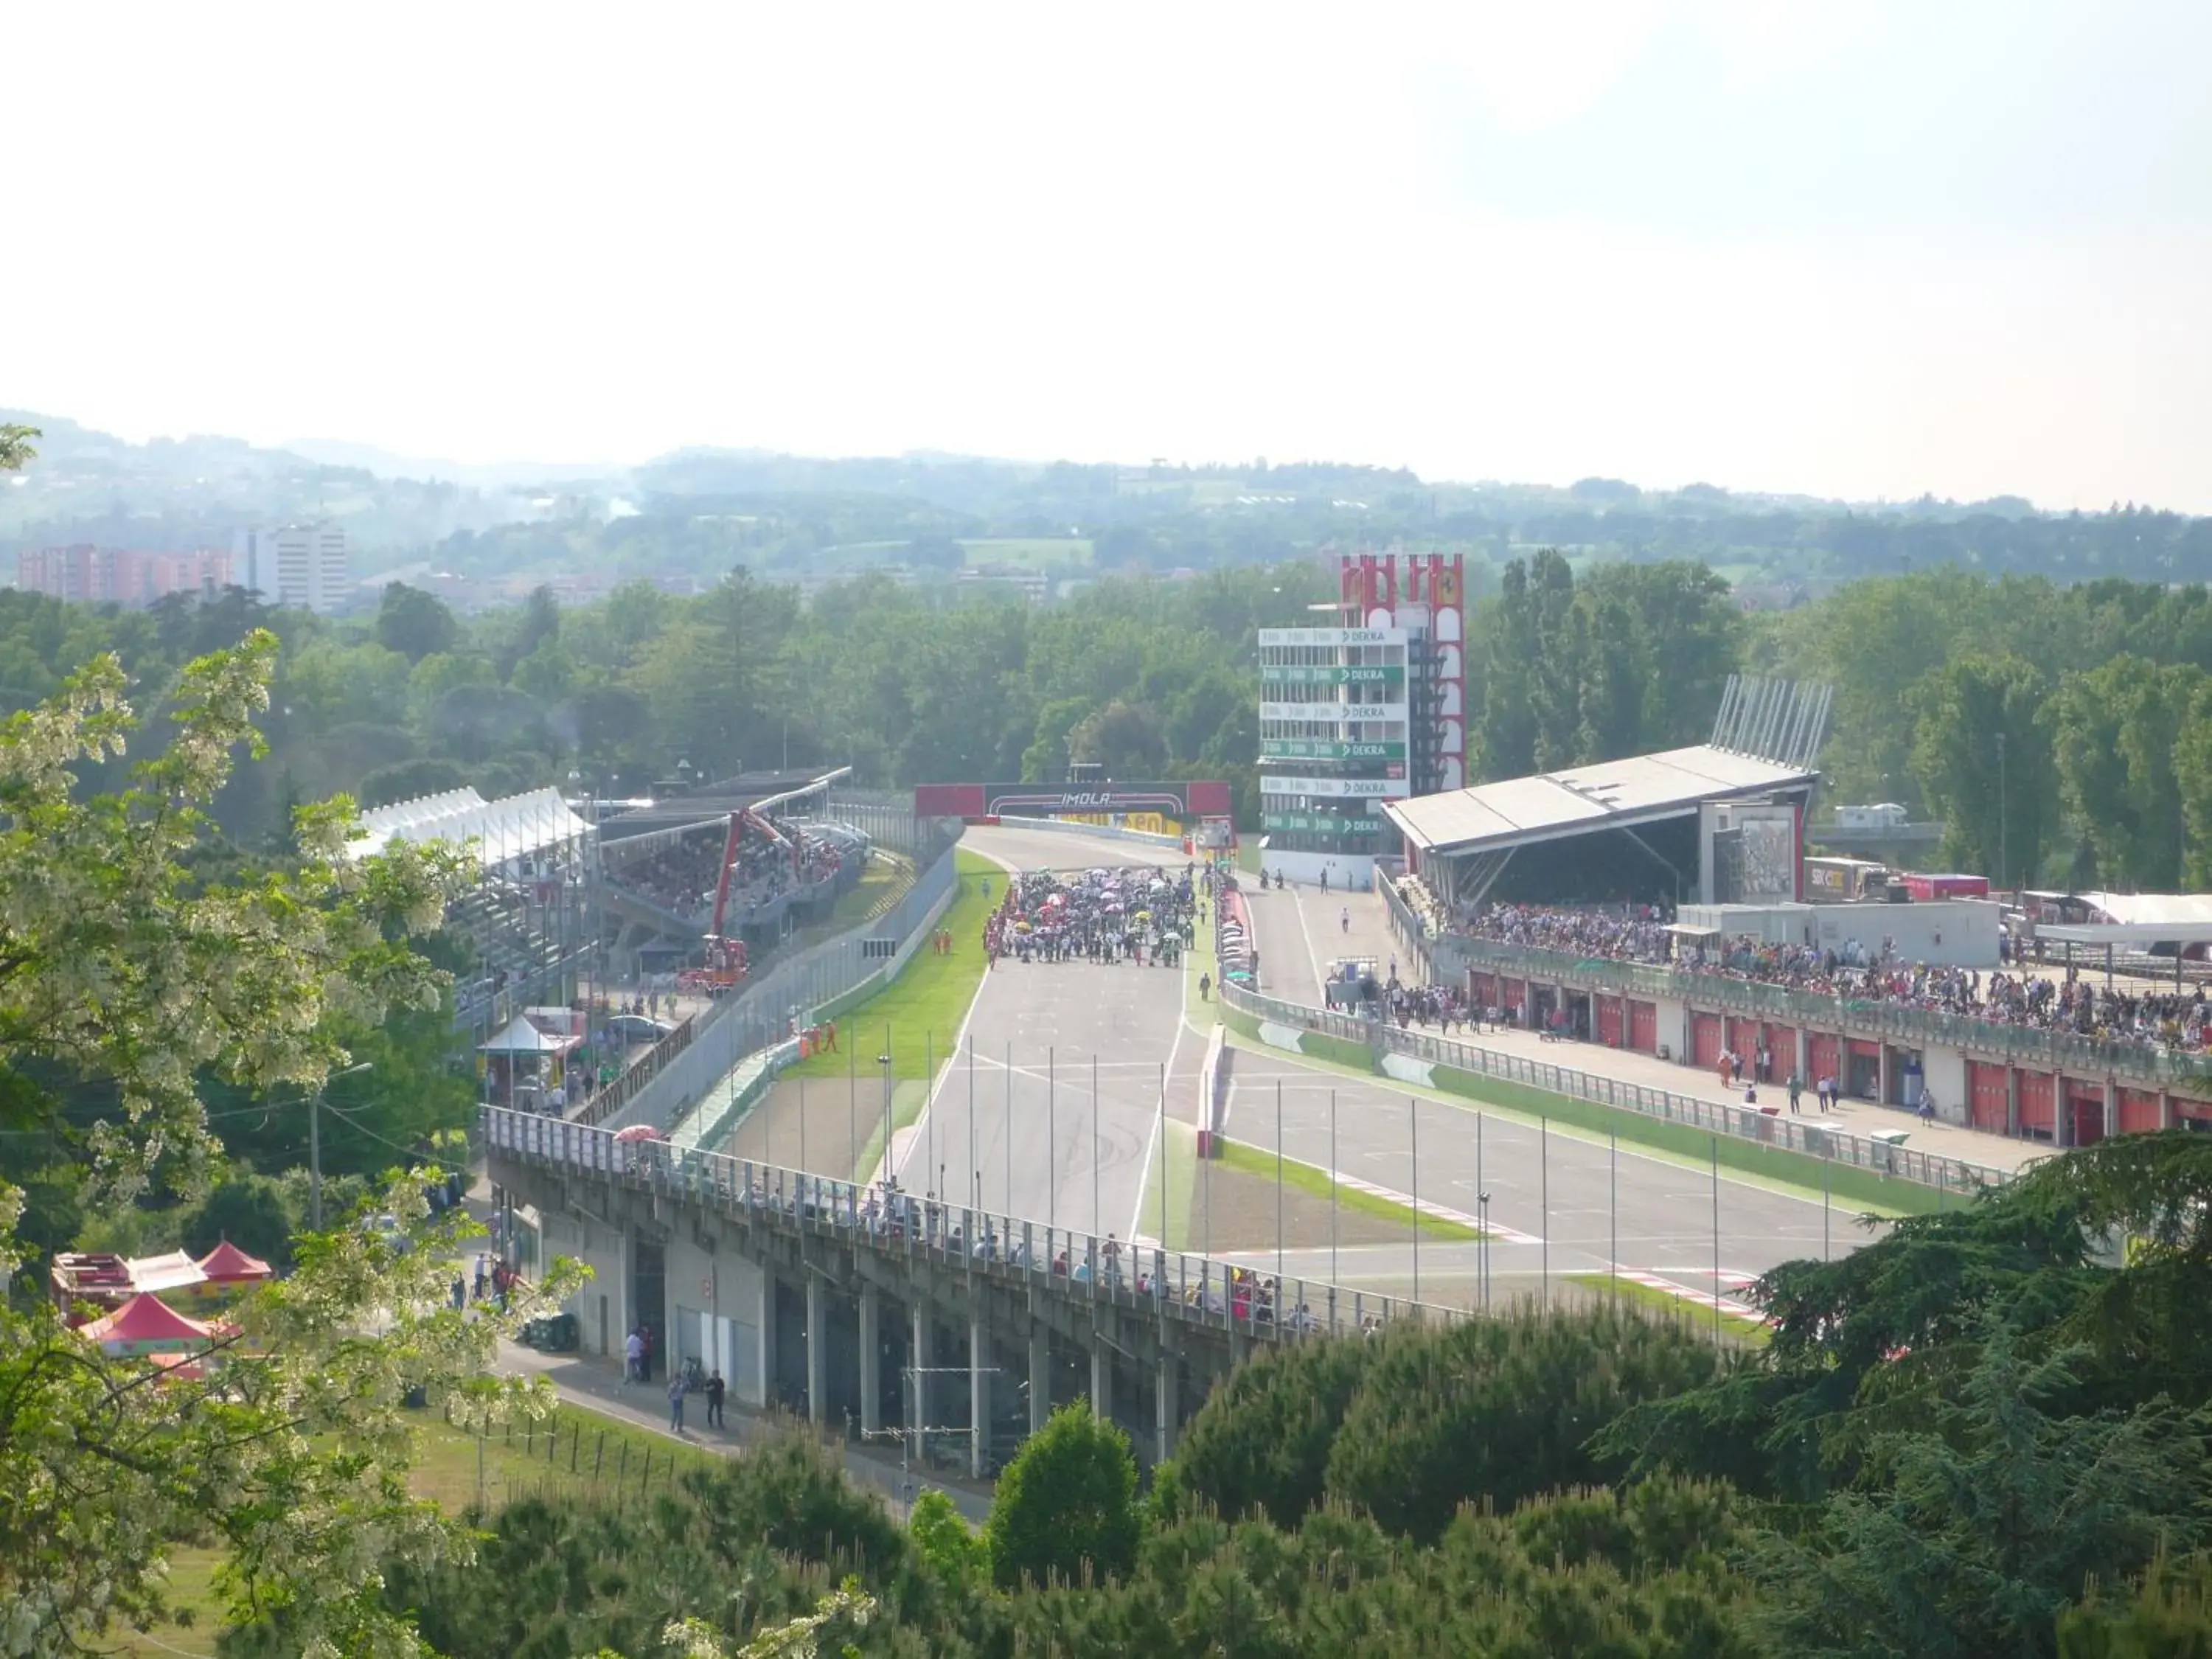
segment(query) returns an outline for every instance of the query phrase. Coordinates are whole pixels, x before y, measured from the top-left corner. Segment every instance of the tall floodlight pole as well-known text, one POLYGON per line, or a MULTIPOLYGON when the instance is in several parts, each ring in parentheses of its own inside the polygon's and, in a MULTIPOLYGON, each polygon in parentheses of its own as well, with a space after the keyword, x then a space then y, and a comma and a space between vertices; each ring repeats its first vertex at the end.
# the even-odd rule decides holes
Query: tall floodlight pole
POLYGON ((1014 1212, 1012 1193, 1012 1071, 1011 1055, 1011 1040, 1006 1045, 1004 1072, 1005 1097, 1002 1130, 1004 1142, 1005 1187, 1004 1206, 1006 1212, 1010 1218, 1014 1212))
POLYGON ((1091 1231, 1095 1245, 1102 1231, 1099 1143, 1101 1106, 1098 1080, 1098 1059, 1094 1051, 1091 1064, 1091 1112, 1093 1145, 1093 1176, 1094 1199, 1091 1231))
POLYGON ((1056 1228, 1056 1071, 1054 1048, 1048 1047, 1048 1235, 1056 1228))
POLYGON ((1479 1292, 1481 1304, 1486 1311, 1489 1306, 1488 1264, 1487 1189, 1483 1179, 1484 1162, 1484 1115, 1479 1109, 1476 1126, 1477 1193, 1481 1212, 1479 1218, 1479 1292))
POLYGON ((1608 1128, 1608 1172, 1610 1233, 1608 1262, 1609 1287, 1617 1299, 1618 1246, 1617 1161, 1617 1137, 1614 1130, 1608 1128))
MULTIPOLYGON (((925 1082, 922 1109, 927 1125, 927 1148, 925 1164, 925 1182, 930 1170, 939 1167, 935 1154, 934 1138, 934 1106, 935 1080, 933 1058, 933 1032, 925 1030, 925 1082)), ((940 1201, 944 1195, 940 1190, 938 1194, 940 1201)), ((943 1183, 941 1178, 938 1184, 941 1189, 943 1183)))
MULTIPOLYGON (((848 1051, 848 1138, 847 1160, 848 1165, 856 1165, 859 1146, 857 1138, 857 1048, 848 1051)), ((848 1170, 850 1178, 857 1181, 865 1171, 854 1167, 848 1170)))
POLYGON ((806 1140, 806 1079, 803 1077, 799 1079, 799 1167, 803 1172, 808 1166, 806 1140))
POLYGON ((969 1081, 967 1109, 969 1152, 969 1166, 971 1171, 971 1204, 981 1208, 980 1174, 975 1155, 975 1062, 973 1033, 969 1036, 969 1081))
POLYGON ((1548 1257, 1549 1235, 1548 1215, 1548 1118, 1540 1116, 1540 1232, 1541 1238, 1540 1255, 1540 1305, 1548 1310, 1548 1257))
POLYGON ((1339 1282, 1339 1213, 1337 1157, 1337 1093, 1332 1087, 1329 1098, 1330 1134, 1329 1162, 1331 1238, 1331 1285, 1339 1282))

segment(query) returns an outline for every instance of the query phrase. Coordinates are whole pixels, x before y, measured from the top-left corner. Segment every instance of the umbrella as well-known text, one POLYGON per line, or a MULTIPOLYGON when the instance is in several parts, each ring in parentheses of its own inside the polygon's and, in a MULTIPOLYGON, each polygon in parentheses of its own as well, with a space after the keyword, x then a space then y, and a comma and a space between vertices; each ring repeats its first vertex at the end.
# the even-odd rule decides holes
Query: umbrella
POLYGON ((666 1136, 663 1131, 651 1125, 634 1124, 615 1132, 614 1139, 619 1143, 634 1143, 666 1140, 666 1136))

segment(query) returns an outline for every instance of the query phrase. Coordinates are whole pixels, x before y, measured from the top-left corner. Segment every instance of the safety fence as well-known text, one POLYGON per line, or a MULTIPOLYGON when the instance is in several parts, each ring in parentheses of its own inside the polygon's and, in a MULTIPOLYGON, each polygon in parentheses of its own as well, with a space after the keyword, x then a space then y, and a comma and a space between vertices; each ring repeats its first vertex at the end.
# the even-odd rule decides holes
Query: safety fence
POLYGON ((2194 1084, 2212 1061, 2212 1055, 2133 1041, 2116 1041, 1923 1008, 1860 1000, 1696 969, 1621 961, 1449 933, 1431 936, 1431 954, 1440 976, 1463 983, 1466 971, 1496 972, 1645 1000, 1664 999, 1803 1028, 1856 1034, 1911 1049, 1942 1046, 2030 1069, 2098 1076, 2114 1073, 2166 1084, 2194 1084))
POLYGON ((823 1014, 832 1017, 871 994, 894 978, 957 893, 955 848, 949 845, 918 874, 913 886, 890 911, 778 963, 765 973, 751 975, 694 1022, 693 1036, 616 1110, 587 1117, 580 1112, 576 1121, 617 1128, 640 1123, 670 1130, 750 1054, 786 1040, 823 1014))
POLYGON ((2002 1184, 2011 1177, 2006 1171, 1759 1109, 1716 1103, 1389 1024, 1382 1019, 1324 1012, 1230 986, 1223 988, 1225 1004, 1259 1023, 1258 1036, 1271 1046, 1367 1066, 1398 1079, 1453 1093, 1480 1093, 1478 1081, 1492 1081, 1638 1115, 1640 1118, 1720 1135, 1944 1192, 1972 1191, 2002 1184))
POLYGON ((496 1108, 482 1111, 482 1139, 489 1150, 603 1176, 616 1184, 804 1234, 830 1236, 883 1254, 967 1267, 979 1275, 1063 1297, 1151 1310, 1185 1326, 1265 1339, 1349 1334, 1406 1320, 1441 1325, 1466 1320, 1468 1312, 1323 1281, 1285 1278, 1279 1285, 1243 1264, 1189 1252, 1135 1245, 998 1212, 917 1199, 890 1182, 866 1185, 647 1139, 622 1139, 611 1130, 496 1108))

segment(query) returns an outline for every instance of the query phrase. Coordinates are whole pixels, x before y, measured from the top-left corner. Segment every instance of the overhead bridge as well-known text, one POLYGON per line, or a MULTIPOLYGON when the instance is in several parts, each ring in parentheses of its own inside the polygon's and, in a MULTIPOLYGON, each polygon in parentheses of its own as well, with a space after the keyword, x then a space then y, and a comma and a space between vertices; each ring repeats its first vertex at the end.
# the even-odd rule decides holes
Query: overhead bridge
POLYGON ((783 1407, 863 1438, 909 1437, 915 1455, 981 1478, 994 1471, 1056 1407, 1080 1399, 1124 1427, 1147 1462, 1171 1455, 1178 1431, 1221 1376, 1252 1348, 1411 1319, 1442 1323, 1465 1313, 1311 1280, 1273 1281, 1230 1261, 1097 1236, 657 1140, 618 1140, 613 1132, 529 1114, 486 1108, 481 1123, 490 1176, 513 1200, 539 1211, 546 1254, 575 1256, 598 1274, 571 1302, 586 1350, 615 1355, 638 1323, 654 1327, 657 1352, 723 1371, 741 1405, 783 1407))

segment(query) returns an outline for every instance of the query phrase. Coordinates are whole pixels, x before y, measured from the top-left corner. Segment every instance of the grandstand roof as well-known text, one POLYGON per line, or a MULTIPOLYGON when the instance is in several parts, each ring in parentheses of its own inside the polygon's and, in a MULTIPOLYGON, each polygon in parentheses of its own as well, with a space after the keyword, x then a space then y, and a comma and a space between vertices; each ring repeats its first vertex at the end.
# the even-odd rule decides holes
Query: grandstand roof
POLYGON ((1607 829, 1622 828, 1691 813, 1705 802, 1804 785, 1817 776, 1814 770, 1706 745, 1695 746, 1510 780, 1384 804, 1385 815, 1425 854, 1449 855, 1500 849, 1607 829))
POLYGON ((485 866, 501 863, 584 835, 590 826, 570 809, 558 790, 550 787, 487 803, 472 787, 395 803, 365 813, 352 849, 362 855, 379 852, 392 842, 477 840, 485 866))

